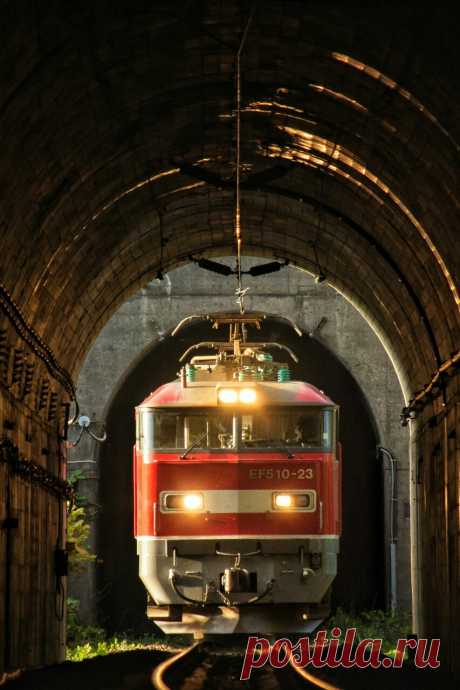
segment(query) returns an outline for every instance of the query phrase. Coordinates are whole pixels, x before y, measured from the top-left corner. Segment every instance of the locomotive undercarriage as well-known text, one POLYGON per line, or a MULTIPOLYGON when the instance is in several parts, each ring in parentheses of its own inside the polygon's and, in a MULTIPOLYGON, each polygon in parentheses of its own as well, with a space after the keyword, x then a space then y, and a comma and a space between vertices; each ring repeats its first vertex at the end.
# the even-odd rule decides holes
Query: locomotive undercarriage
POLYGON ((293 632, 307 633, 312 631, 328 613, 327 593, 337 571, 338 537, 323 537, 311 538, 230 538, 186 539, 138 538, 139 574, 149 594, 147 614, 164 632, 173 633, 293 632))

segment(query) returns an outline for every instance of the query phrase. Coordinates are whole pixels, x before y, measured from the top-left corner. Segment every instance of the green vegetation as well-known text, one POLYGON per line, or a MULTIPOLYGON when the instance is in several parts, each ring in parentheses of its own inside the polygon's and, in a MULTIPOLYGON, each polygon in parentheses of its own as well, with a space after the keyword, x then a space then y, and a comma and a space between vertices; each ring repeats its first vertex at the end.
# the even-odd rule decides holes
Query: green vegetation
POLYGON ((159 640, 150 636, 139 639, 120 636, 113 636, 108 638, 76 645, 67 645, 66 659, 70 661, 83 661, 94 657, 107 655, 113 653, 129 651, 137 649, 143 649, 154 644, 159 649, 159 640))
POLYGON ((342 642, 347 629, 356 628, 356 641, 358 642, 363 639, 382 639, 382 653, 388 656, 394 656, 398 639, 405 638, 411 633, 411 618, 409 614, 405 613, 389 613, 379 610, 364 611, 357 615, 350 614, 339 608, 338 608, 335 614, 328 622, 328 628, 329 634, 333 627, 341 628, 342 634, 341 638, 342 642))
MULTIPOLYGON (((82 573, 90 562, 96 562, 97 556, 90 551, 88 541, 91 529, 87 513, 88 503, 87 499, 77 494, 75 503, 68 503, 67 522, 67 547, 69 558, 69 571, 71 575, 82 573)), ((72 660, 80 660, 103 654, 103 650, 106 645, 106 632, 101 628, 93 626, 83 626, 79 624, 78 613, 80 603, 78 599, 68 597, 67 602, 67 659, 72 660)), ((82 470, 75 470, 69 480, 73 487, 77 489, 79 480, 87 478, 82 470)))
POLYGON ((157 648, 166 648, 165 640, 153 634, 148 635, 136 636, 125 633, 113 636, 109 636, 103 628, 95 626, 84 626, 79 623, 78 615, 79 603, 78 599, 68 598, 67 603, 67 649, 66 658, 70 661, 82 661, 94 657, 107 655, 113 653, 145 648, 153 645, 157 648))
MULTIPOLYGON (((98 508, 89 503, 86 497, 82 496, 77 493, 75 503, 69 503, 67 517, 67 548, 69 556, 69 566, 71 574, 77 574, 83 572, 88 564, 97 560, 96 554, 92 554, 89 549, 88 542, 91 529, 90 522, 98 508)), ((83 470, 74 470, 69 480, 69 482, 77 492, 79 481, 87 478, 83 470)))
POLYGON ((88 540, 91 529, 86 517, 86 510, 84 506, 73 505, 68 513, 67 520, 67 546, 69 557, 69 566, 72 574, 81 573, 87 564, 95 561, 97 556, 89 551, 88 540))
POLYGON ((106 637, 106 631, 102 628, 94 626, 83 626, 79 624, 78 613, 80 603, 78 599, 68 598, 67 601, 67 640, 71 645, 76 646, 86 644, 95 644, 105 639, 106 637))

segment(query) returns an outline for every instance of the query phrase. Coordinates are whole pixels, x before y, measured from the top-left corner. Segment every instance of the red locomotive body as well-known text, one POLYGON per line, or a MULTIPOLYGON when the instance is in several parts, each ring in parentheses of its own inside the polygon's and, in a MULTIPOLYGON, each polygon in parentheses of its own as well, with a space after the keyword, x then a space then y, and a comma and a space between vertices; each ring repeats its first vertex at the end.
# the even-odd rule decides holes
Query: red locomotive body
POLYGON ((217 354, 193 358, 181 372, 179 380, 159 387, 136 410, 137 435, 134 457, 135 534, 140 558, 140 575, 149 593, 148 615, 168 632, 309 631, 327 612, 326 596, 335 575, 340 529, 340 467, 336 442, 337 406, 323 393, 307 383, 290 381, 287 365, 274 362, 266 350, 279 344, 245 342, 245 326, 260 326, 261 315, 219 315, 210 317, 216 324, 231 323, 230 341, 197 344, 219 350, 217 354))

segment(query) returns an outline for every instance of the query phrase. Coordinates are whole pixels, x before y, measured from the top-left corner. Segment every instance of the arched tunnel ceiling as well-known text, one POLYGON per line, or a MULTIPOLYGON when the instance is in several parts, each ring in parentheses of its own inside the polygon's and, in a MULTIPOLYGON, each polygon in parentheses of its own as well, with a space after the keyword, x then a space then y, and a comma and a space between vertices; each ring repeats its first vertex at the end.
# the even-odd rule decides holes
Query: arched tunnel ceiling
MULTIPOLYGON (((56 2, 3 2, 0 117, 2 201, 0 210, 2 281, 61 363, 75 373, 98 331, 120 303, 162 269, 186 261, 190 254, 231 252, 233 242, 234 166, 234 57, 251 5, 243 2, 86 2, 69 5, 56 2)), ((411 3, 402 6, 379 2, 365 9, 354 3, 267 2, 256 7, 243 56, 242 162, 242 220, 243 252, 286 258, 315 273, 319 263, 331 283, 352 298, 386 336, 415 390, 458 346, 460 324, 458 224, 459 220, 460 104, 456 21, 439 5, 426 10, 411 3)))

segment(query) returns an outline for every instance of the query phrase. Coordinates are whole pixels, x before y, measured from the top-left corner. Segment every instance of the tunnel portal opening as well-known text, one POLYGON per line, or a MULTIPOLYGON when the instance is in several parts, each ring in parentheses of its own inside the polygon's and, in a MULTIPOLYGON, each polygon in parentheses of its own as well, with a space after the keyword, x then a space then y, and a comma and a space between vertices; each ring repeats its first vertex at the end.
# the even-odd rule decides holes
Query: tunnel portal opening
MULTIPOLYGON (((287 344, 299 356, 299 364, 291 366, 293 379, 307 381, 324 390, 340 407, 340 440, 343 445, 343 530, 337 576, 332 589, 332 605, 355 611, 384 607, 384 560, 382 507, 383 503, 381 470, 376 455, 378 440, 376 426, 363 392, 339 359, 317 340, 304 336, 300 338, 288 327, 270 319, 264 328, 264 336, 269 333, 270 339, 287 344)), ((132 528, 133 523, 132 450, 135 436, 134 407, 158 386, 176 378, 179 357, 190 345, 209 338, 209 326, 198 324, 187 327, 175 338, 168 336, 158 341, 129 371, 114 397, 107 415, 108 441, 101 447, 100 468, 100 494, 101 514, 98 526, 98 555, 102 562, 98 570, 99 621, 110 630, 151 630, 145 615, 146 594, 138 575, 138 562, 132 528)))

